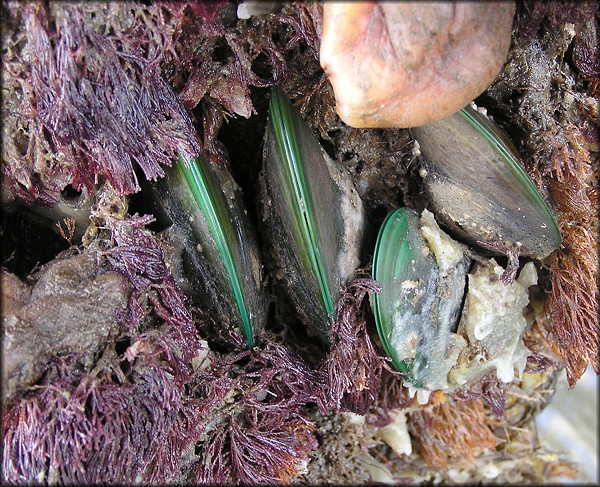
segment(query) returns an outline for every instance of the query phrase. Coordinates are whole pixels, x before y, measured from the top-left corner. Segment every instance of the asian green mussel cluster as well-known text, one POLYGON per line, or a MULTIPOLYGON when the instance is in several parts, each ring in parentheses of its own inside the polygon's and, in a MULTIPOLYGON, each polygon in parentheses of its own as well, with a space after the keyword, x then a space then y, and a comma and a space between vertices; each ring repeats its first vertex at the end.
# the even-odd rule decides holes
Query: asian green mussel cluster
MULTIPOLYGON (((423 402, 433 390, 449 391, 468 386, 493 370, 504 383, 523 372, 528 353, 521 339, 531 320, 525 316, 529 287, 538 281, 534 261, 524 264, 516 281, 504 285, 500 277, 506 271, 488 254, 491 248, 541 260, 561 244, 560 233, 550 208, 521 167, 515 148, 491 120, 469 106, 448 118, 411 130, 420 150, 423 181, 434 214, 425 209, 420 215, 406 207, 391 212, 381 226, 373 254, 372 274, 383 290, 370 298, 381 345, 408 386, 423 402), (439 221, 459 242, 439 228, 439 221)), ((277 87, 272 90, 259 184, 259 221, 288 294, 300 318, 323 343, 329 344, 337 297, 359 267, 366 222, 364 206, 345 168, 331 159, 283 91, 277 87)), ((163 237, 178 251, 172 269, 182 288, 197 301, 216 324, 241 331, 250 347, 254 346, 267 318, 266 280, 255 231, 243 203, 241 191, 226 167, 212 163, 201 155, 182 155, 164 177, 150 186, 156 202, 169 223, 163 237)))
MULTIPOLYGON (((411 130, 420 150, 425 189, 437 217, 463 244, 442 231, 432 213, 425 209, 421 215, 406 207, 391 212, 381 226, 373 257, 373 278, 382 285, 382 293, 372 295, 372 306, 381 344, 397 369, 404 374, 406 385, 424 402, 432 390, 449 391, 472 384, 493 370, 504 383, 523 372, 528 353, 521 339, 532 319, 526 317, 529 287, 538 281, 534 262, 524 264, 516 281, 505 284, 499 278, 506 271, 486 252, 489 247, 541 260, 561 244, 560 233, 550 208, 523 170, 514 147, 493 122, 470 106, 448 118, 411 130), (475 251, 480 254, 475 263, 471 257, 475 251)), ((347 172, 330 158, 280 88, 272 91, 260 179, 261 219, 289 295, 302 320, 323 342, 328 343, 336 298, 357 269, 365 224, 364 208, 347 172)), ((186 215, 173 220, 186 238, 181 249, 193 265, 185 266, 193 282, 214 283, 201 290, 219 317, 232 317, 230 323, 242 327, 251 346, 256 333, 265 325, 265 300, 257 242, 239 203, 239 191, 226 171, 213 169, 200 157, 187 168, 180 163, 171 173, 199 173, 195 179, 169 176, 159 184, 170 190, 161 196, 170 206, 181 193, 179 205, 188 205, 184 212, 171 207, 168 213, 186 215), (208 187, 202 196, 197 187, 208 187), (185 203, 193 193, 195 202, 185 203), (198 228, 208 222, 209 230, 198 228)))
MULTIPOLYGON (((261 199, 264 203, 261 216, 274 251, 274 257, 285 277, 291 299, 303 319, 323 341, 327 342, 337 294, 359 265, 359 252, 364 220, 362 203, 347 174, 329 158, 289 100, 279 88, 275 88, 271 97, 270 116, 264 142, 264 161, 260 179, 261 199)), ((249 345, 253 347, 256 336, 265 325, 267 303, 264 287, 263 267, 260 260, 255 231, 251 226, 238 187, 225 167, 218 167, 199 155, 193 160, 181 160, 167 172, 167 176, 153 185, 156 199, 172 223, 165 231, 169 240, 180 251, 182 266, 175 270, 185 288, 190 288, 203 304, 208 316, 218 317, 218 326, 230 326, 243 331, 249 345)))

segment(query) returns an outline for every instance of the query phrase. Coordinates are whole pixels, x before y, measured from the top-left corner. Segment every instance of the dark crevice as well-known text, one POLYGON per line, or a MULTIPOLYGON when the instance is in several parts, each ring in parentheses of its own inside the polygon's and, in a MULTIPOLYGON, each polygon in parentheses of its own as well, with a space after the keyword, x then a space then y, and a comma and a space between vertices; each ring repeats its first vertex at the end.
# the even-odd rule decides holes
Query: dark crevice
POLYGON ((58 232, 52 221, 33 212, 29 207, 15 206, 4 206, 1 211, 2 219, 0 234, 2 241, 2 266, 19 277, 24 278, 37 266, 45 264, 51 261, 61 252, 69 247, 68 243, 58 232))

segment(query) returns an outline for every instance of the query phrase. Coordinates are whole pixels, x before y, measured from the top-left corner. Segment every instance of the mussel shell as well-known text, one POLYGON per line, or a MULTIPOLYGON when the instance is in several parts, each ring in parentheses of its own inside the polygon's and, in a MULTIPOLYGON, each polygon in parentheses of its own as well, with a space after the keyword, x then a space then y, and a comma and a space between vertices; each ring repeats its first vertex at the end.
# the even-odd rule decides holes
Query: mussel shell
POLYGON ((193 161, 187 160, 187 168, 181 158, 177 164, 167 170, 165 176, 153 185, 164 214, 170 219, 171 225, 166 231, 169 240, 181 250, 180 268, 173 273, 184 277, 183 287, 189 286, 196 301, 202 305, 202 310, 219 325, 241 327, 250 347, 254 345, 255 336, 258 330, 264 327, 266 316, 266 296, 262 278, 262 269, 255 232, 249 221, 243 203, 241 191, 226 168, 210 164, 201 154, 193 161))
POLYGON ((331 160, 298 112, 280 88, 272 90, 269 119, 265 139, 261 177, 263 216, 267 226, 267 236, 271 243, 276 261, 291 298, 303 319, 322 340, 327 342, 335 301, 342 287, 353 274, 358 265, 364 218, 362 203, 346 171, 331 160))
POLYGON ((423 166, 426 170, 425 187, 437 215, 443 222, 472 243, 480 241, 502 249, 518 248, 520 254, 541 258, 546 257, 562 243, 557 223, 548 206, 521 166, 517 151, 500 129, 489 119, 469 106, 455 114, 433 123, 411 129, 411 133, 419 143, 423 166))
POLYGON ((379 232, 373 259, 373 278, 382 285, 382 293, 370 296, 379 336, 386 353, 391 359, 396 369, 407 374, 406 379, 414 386, 431 390, 444 389, 447 385, 448 372, 454 366, 461 346, 462 338, 455 334, 465 289, 469 260, 460 249, 450 265, 440 260, 430 249, 421 230, 422 223, 415 211, 407 208, 398 208, 386 217, 379 232))

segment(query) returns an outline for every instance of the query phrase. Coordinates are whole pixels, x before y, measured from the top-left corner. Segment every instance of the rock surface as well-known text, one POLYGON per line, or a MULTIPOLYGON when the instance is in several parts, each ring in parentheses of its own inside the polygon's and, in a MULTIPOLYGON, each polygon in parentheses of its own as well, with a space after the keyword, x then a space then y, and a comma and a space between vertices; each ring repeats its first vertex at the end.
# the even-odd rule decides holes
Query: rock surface
POLYGON ((515 5, 511 2, 448 2, 438 3, 424 2, 362 2, 350 3, 326 2, 323 11, 323 33, 320 54, 320 61, 334 88, 338 114, 348 124, 354 127, 414 127, 438 120, 459 110, 485 90, 497 75, 505 61, 509 49, 515 5))
POLYGON ((118 309, 126 307, 131 289, 122 276, 114 272, 102 272, 96 263, 97 252, 88 247, 82 254, 56 259, 41 269, 36 282, 32 285, 25 283, 13 274, 2 272, 2 322, 4 331, 2 381, 4 388, 4 400, 8 399, 18 388, 29 386, 36 381, 47 363, 52 357, 63 354, 86 355, 89 362, 106 344, 106 340, 120 328, 116 316, 118 309))

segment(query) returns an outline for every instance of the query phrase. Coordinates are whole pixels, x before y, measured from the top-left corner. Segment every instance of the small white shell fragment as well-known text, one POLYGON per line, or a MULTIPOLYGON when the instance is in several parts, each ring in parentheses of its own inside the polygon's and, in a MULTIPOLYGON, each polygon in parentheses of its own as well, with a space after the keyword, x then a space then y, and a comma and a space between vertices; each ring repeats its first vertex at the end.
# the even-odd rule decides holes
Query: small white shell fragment
POLYGON ((247 95, 244 90, 241 86, 234 86, 230 93, 233 112, 247 119, 252 115, 252 106, 247 95))
POLYGON ((425 208, 420 217, 421 227, 421 231, 436 259, 437 264, 441 273, 445 274, 449 270, 457 265, 463 257, 463 251, 460 245, 441 230, 434 218, 433 214, 425 208))
POLYGON ((412 152, 413 157, 417 157, 421 156, 420 146, 417 140, 414 140, 414 144, 411 152, 412 152))
POLYGON ((490 480, 497 478, 500 473, 500 469, 494 464, 490 462, 481 466, 479 470, 480 473, 485 479, 490 480))
POLYGON ((432 391, 424 389, 421 389, 417 390, 417 400, 420 405, 426 405, 428 401, 432 391))
POLYGON ((262 390, 255 392, 256 399, 261 402, 265 400, 267 396, 267 391, 265 390, 262 390))
POLYGON ((377 435, 383 439, 398 456, 404 455, 410 455, 412 452, 412 446, 410 436, 407 427, 407 420, 405 412, 398 410, 394 410, 389 413, 394 418, 393 422, 379 429, 377 435))
POLYGON ((239 19, 246 20, 253 16, 258 16, 268 14, 274 11, 277 6, 278 2, 274 1, 252 0, 245 0, 238 6, 237 11, 237 16, 239 19))
POLYGON ((478 343, 486 352, 487 359, 464 364, 451 372, 452 382, 457 384, 475 381, 495 368, 499 379, 504 382, 511 382, 515 375, 515 369, 520 377, 525 367, 529 352, 521 338, 529 326, 523 312, 529 303, 528 287, 537 283, 537 272, 532 261, 525 264, 517 280, 509 285, 503 285, 499 278, 504 270, 491 258, 492 266, 479 266, 469 277, 469 287, 459 328, 459 332, 466 334, 471 344, 478 343))
POLYGON ((345 412, 344 415, 346 417, 350 424, 359 425, 363 425, 365 422, 365 416, 352 412, 345 412))
POLYGON ((308 459, 296 458, 295 461, 295 468, 298 475, 304 475, 309 472, 308 471, 308 459))
POLYGON ((198 355, 192 358, 191 362, 192 368, 195 372, 199 368, 203 370, 207 369, 212 363, 209 357, 207 360, 210 349, 207 342, 204 340, 200 340, 200 344, 201 346, 198 351, 198 355))
POLYGON ((371 477, 371 482, 394 485, 398 483, 397 482, 392 475, 388 468, 377 459, 365 454, 359 457, 360 462, 371 477))
POLYGON ((425 405, 429 400, 429 398, 434 389, 443 389, 446 387, 440 387, 429 389, 424 389, 418 388, 413 385, 409 383, 404 383, 404 385, 408 387, 409 393, 409 397, 413 398, 416 392, 417 402, 421 405, 425 405))

